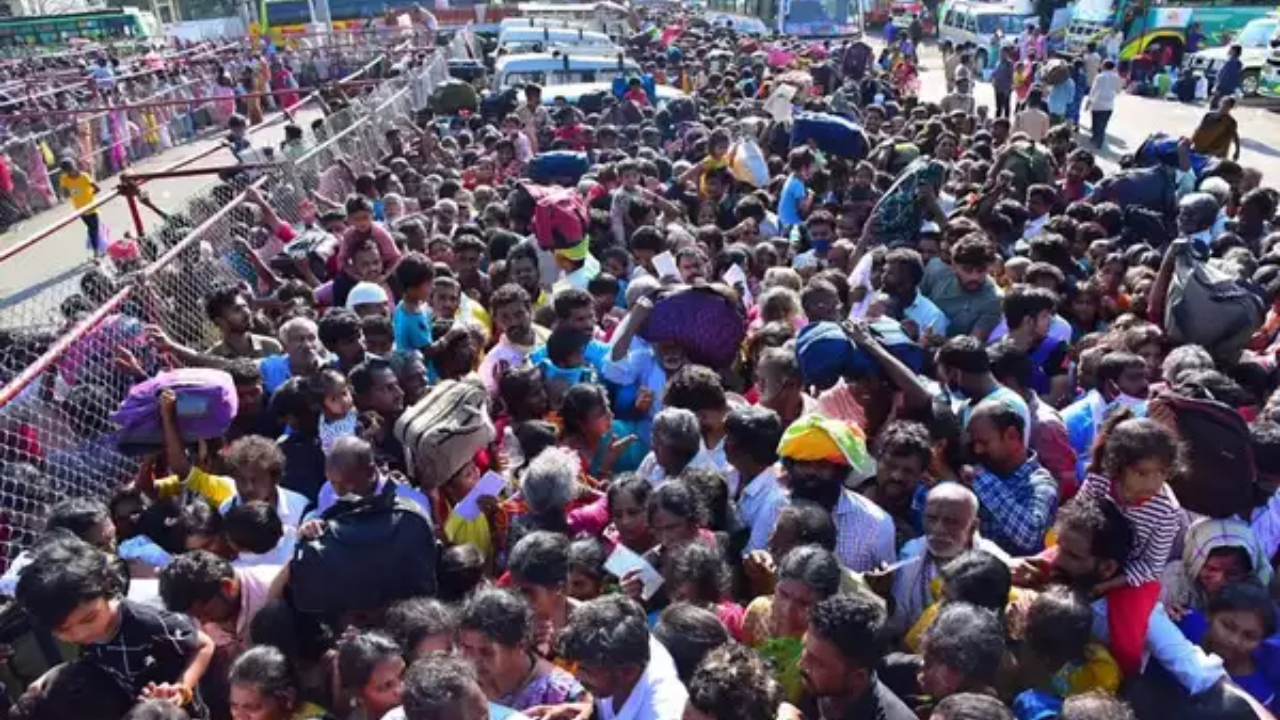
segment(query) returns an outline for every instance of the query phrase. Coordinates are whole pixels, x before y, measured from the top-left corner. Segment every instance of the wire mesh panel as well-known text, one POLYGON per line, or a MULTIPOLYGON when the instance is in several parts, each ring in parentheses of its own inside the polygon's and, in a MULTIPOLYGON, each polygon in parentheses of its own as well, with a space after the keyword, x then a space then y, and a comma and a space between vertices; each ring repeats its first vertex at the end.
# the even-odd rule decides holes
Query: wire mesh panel
POLYGON ((217 288, 240 285, 256 292, 263 287, 248 253, 270 239, 261 228, 264 205, 294 227, 310 226, 317 219, 315 192, 341 200, 352 187, 354 172, 368 172, 387 154, 387 130, 408 127, 438 81, 447 77, 444 59, 437 56, 352 97, 344 107, 326 116, 311 145, 278 155, 275 166, 225 175, 212 189, 179 208, 166 208, 170 218, 140 238, 140 257, 133 263, 104 263, 30 292, 27 298, 0 308, 0 511, 0 566, 33 540, 51 504, 70 496, 108 497, 135 477, 148 461, 117 452, 111 415, 133 384, 177 363, 148 338, 157 333, 203 351, 218 339, 205 310, 206 298, 217 288))

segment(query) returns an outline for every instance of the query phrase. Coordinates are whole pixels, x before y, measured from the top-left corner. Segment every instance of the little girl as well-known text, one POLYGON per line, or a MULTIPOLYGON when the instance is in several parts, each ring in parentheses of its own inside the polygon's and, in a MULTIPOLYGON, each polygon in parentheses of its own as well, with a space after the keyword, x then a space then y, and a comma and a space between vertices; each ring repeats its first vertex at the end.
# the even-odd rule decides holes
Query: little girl
POLYGON ((323 453, 327 456, 338 438, 356 435, 357 425, 357 415, 352 394, 345 377, 336 369, 326 369, 321 374, 321 385, 324 396, 322 415, 320 425, 320 435, 323 453))
POLYGON ((1140 672, 1149 617, 1160 595, 1160 578, 1180 526, 1181 509, 1165 479, 1174 469, 1178 460, 1178 443, 1170 431, 1153 420, 1133 417, 1129 410, 1115 412, 1104 426, 1094 451, 1092 464, 1078 493, 1098 499, 1111 498, 1130 522, 1133 532, 1133 544, 1122 573, 1095 588, 1095 595, 1107 595, 1110 650, 1125 676, 1140 672))

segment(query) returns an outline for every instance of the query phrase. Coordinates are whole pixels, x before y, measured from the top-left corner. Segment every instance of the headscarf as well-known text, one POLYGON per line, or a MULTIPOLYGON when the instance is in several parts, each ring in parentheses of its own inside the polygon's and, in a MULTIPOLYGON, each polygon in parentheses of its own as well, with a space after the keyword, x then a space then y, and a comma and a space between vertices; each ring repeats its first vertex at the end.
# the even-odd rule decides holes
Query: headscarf
POLYGON ((1202 518, 1191 524, 1185 535, 1182 563, 1171 563, 1165 571, 1161 601, 1168 603, 1202 610, 1206 609, 1207 599, 1203 591, 1198 585, 1197 578, 1211 552, 1221 548, 1241 548, 1249 555, 1252 568, 1252 576, 1265 586, 1269 584, 1272 574, 1272 568, 1255 535, 1247 524, 1237 519, 1202 518))
POLYGON ((850 467, 855 473, 864 476, 874 472, 872 461, 867 451, 865 436, 861 428, 839 420, 830 419, 818 414, 809 414, 798 419, 788 427, 778 447, 780 458, 803 462, 824 461, 850 467))
POLYGON ((585 260, 589 253, 589 240, 585 238, 579 243, 571 247, 556 250, 556 255, 570 261, 579 262, 585 260))

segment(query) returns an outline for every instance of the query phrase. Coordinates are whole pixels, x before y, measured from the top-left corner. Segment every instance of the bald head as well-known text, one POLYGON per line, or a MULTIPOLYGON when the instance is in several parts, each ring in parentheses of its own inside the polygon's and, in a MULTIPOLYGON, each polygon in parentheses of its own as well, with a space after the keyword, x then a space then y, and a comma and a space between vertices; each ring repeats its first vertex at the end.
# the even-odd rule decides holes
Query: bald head
POLYGON ((955 482, 942 482, 930 490, 927 496, 924 518, 925 541, 929 554, 938 559, 949 559, 957 556, 971 548, 977 527, 979 502, 975 494, 967 487, 955 482))
POLYGON ((927 494, 926 505, 930 503, 954 503, 962 505, 968 508, 970 513, 976 516, 979 509, 979 501, 975 493, 967 487, 957 482, 951 481, 944 481, 932 488, 927 494))

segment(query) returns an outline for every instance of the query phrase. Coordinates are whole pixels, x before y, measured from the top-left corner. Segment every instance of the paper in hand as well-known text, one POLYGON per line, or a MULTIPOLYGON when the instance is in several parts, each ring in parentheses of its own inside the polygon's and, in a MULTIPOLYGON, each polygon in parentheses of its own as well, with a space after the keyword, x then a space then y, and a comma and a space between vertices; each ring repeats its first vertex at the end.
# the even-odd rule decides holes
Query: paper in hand
POLYGON ((641 594, 643 599, 647 600, 654 595, 664 582, 660 573, 641 556, 623 545, 619 543, 604 564, 604 569, 613 575, 621 579, 633 571, 637 572, 643 586, 641 594))
POLYGON ((679 273, 677 264, 675 258, 670 251, 665 251, 653 257, 653 265, 658 274, 658 279, 661 280, 670 277, 679 279, 679 273))
POLYGON ((481 477, 469 493, 453 508, 453 512, 463 519, 469 521, 476 519, 482 512, 478 501, 483 497, 496 497, 507 483, 504 477, 491 470, 481 477))
POLYGON ((741 287, 743 306, 749 308, 754 305, 754 300, 748 285, 745 274, 740 266, 736 264, 731 264, 722 277, 725 282, 731 286, 737 288, 741 287))

